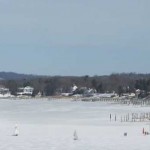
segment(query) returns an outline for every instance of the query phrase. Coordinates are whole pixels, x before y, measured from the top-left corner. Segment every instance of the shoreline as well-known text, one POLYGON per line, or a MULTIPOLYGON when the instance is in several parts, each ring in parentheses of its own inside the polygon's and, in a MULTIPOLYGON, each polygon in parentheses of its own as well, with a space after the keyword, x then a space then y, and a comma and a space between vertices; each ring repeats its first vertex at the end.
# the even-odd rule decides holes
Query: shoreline
POLYGON ((91 102, 102 102, 115 104, 128 105, 142 106, 146 106, 150 107, 150 100, 148 99, 121 99, 107 98, 103 98, 87 97, 80 97, 68 96, 70 97, 62 96, 55 96, 39 97, 33 97, 23 96, 21 97, 0 97, 0 100, 42 100, 40 101, 45 100, 49 100, 66 101, 74 101, 91 102))

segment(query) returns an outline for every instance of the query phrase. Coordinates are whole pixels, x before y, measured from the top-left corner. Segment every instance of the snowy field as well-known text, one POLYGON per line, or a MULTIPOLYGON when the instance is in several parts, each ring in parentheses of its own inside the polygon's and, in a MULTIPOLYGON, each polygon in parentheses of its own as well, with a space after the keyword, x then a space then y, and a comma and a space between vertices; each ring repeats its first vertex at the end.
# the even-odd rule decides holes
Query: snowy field
POLYGON ((115 104, 100 102, 82 102, 54 100, 0 100, 0 149, 3 150, 143 150, 150 150, 150 135, 143 135, 142 132, 143 128, 149 132, 149 126, 150 122, 125 122, 121 122, 121 116, 126 114, 137 113, 150 113, 150 107, 131 106, 115 104), (19 136, 13 136, 15 124, 19 125, 18 126, 19 132, 19 136), (76 129, 79 140, 73 140, 73 134, 76 129), (127 136, 123 136, 126 131, 127 136), (110 122, 110 113, 112 117, 110 122), (116 122, 115 119, 115 114, 116 116, 116 122))

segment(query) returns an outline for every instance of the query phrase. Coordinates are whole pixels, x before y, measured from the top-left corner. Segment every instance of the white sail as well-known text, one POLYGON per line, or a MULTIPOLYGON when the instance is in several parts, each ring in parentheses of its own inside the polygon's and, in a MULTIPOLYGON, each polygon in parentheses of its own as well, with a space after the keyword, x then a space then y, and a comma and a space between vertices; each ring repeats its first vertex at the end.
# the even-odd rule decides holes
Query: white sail
POLYGON ((78 138, 76 130, 75 129, 74 133, 73 137, 74 135, 74 140, 78 140, 78 138))
POLYGON ((14 136, 18 136, 19 135, 19 131, 17 123, 15 126, 14 136))

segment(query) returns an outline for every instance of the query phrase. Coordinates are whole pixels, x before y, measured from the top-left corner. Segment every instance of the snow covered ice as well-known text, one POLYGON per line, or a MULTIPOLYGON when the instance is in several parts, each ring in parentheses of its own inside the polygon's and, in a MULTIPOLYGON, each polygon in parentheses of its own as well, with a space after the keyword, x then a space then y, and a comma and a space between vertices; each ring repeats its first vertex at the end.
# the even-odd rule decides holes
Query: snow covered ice
POLYGON ((143 135, 143 128, 149 132, 149 127, 150 122, 127 122, 121 121, 121 116, 130 113, 135 113, 150 112, 150 108, 146 107, 127 105, 122 105, 109 103, 99 102, 76 102, 65 100, 63 101, 57 100, 8 100, 0 100, 0 149, 3 150, 128 150, 149 150, 150 146, 150 135, 143 135), (14 132, 14 127, 16 123, 19 128, 19 136, 11 136, 14 132), (77 131, 78 136, 79 140, 74 140, 73 137, 74 131, 77 131), (124 133, 127 133, 127 136, 124 136, 124 133), (110 113, 111 115, 111 121, 110 118, 110 113))

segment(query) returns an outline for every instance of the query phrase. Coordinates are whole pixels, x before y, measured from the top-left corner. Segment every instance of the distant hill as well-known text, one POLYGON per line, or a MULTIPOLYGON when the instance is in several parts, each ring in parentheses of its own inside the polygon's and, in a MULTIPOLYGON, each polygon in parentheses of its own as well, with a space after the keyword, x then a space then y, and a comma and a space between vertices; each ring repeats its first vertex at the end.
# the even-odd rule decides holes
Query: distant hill
POLYGON ((0 72, 0 80, 15 80, 28 79, 32 79, 38 77, 37 75, 32 75, 22 74, 11 72, 0 72))

